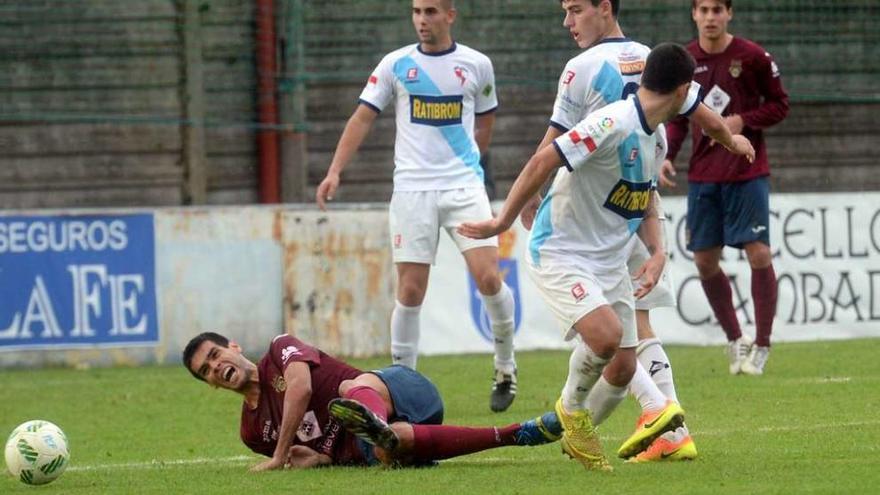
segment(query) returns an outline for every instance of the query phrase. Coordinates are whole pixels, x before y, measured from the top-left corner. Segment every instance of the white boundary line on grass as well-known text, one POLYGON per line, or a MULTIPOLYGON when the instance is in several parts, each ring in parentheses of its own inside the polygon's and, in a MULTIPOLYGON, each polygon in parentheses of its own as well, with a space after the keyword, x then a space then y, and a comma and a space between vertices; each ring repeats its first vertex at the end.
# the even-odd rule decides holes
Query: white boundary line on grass
MULTIPOLYGON (((236 456, 213 458, 202 458, 167 460, 155 460, 143 462, 132 462, 89 465, 72 465, 66 471, 74 472, 125 469, 159 469, 170 467, 211 464, 218 465, 244 464, 252 462, 257 462, 262 458, 254 456, 241 455, 236 456)), ((813 430, 822 430, 880 425, 879 420, 839 423, 832 423, 800 426, 760 427, 753 430, 762 433, 768 433, 813 430)), ((459 461, 455 460, 445 461, 454 463, 456 462, 481 464, 489 464, 502 462, 515 463, 516 459, 500 457, 482 457, 480 458, 463 458, 459 461)), ((705 431, 695 431, 694 435, 698 438, 702 436, 723 436, 741 432, 738 430, 709 430, 705 431)), ((613 440, 617 437, 603 437, 604 440, 613 440)))
POLYGON ((216 458, 202 458, 167 460, 156 460, 141 462, 114 463, 91 465, 75 465, 71 466, 66 470, 71 472, 80 471, 112 470, 117 469, 139 469, 162 468, 172 466, 182 466, 206 464, 221 464, 223 465, 244 463, 250 461, 256 461, 260 459, 252 456, 239 455, 241 456, 236 456, 216 458))

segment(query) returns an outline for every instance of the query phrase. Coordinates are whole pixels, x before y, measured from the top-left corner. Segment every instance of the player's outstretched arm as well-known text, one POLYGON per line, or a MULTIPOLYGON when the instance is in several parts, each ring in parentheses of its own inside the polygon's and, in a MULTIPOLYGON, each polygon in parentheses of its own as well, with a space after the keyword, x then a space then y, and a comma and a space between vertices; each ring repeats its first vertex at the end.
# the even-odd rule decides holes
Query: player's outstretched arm
POLYGON ((552 173, 559 166, 560 158, 554 146, 548 146, 532 156, 515 181, 498 217, 482 222, 475 223, 471 222, 460 225, 457 229, 458 233, 466 237, 481 239, 492 237, 508 229, 530 198, 534 196, 552 173))
POLYGON ((378 115, 376 111, 366 105, 360 104, 348 121, 341 136, 326 176, 319 185, 316 192, 316 201, 321 210, 326 210, 326 201, 332 200, 340 183, 340 176, 344 168, 348 165, 370 131, 378 115))
POLYGON ((299 427, 308 405, 312 393, 311 384, 311 372, 308 364, 304 362, 293 362, 284 370, 285 391, 281 425, 279 429, 276 447, 272 458, 254 466, 251 471, 263 471, 283 468, 287 462, 290 448, 292 446, 295 434, 299 427))
MULTIPOLYGON (((535 218, 541 201, 541 193, 532 196, 525 204, 520 215, 520 221, 525 229, 531 230, 535 218)), ((537 152, 548 146, 558 137, 564 133, 555 127, 549 126, 544 136, 536 151, 537 152)))

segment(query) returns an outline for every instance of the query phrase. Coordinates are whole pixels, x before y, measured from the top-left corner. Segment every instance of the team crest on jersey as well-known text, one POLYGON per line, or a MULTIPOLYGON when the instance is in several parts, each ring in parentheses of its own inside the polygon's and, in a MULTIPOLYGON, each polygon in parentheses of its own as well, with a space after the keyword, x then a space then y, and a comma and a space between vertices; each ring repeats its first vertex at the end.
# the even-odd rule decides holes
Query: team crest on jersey
POLYGON ((411 122, 414 123, 438 127, 460 124, 462 123, 463 95, 432 96, 422 95, 410 95, 410 104, 411 122))
POLYGON ((459 80, 462 87, 467 81, 468 72, 466 68, 459 66, 454 67, 454 73, 459 80))
POLYGON ((742 65, 742 61, 738 59, 733 59, 729 68, 730 75, 734 78, 738 78, 741 74, 743 69, 742 65))
POLYGON ((414 67, 408 69, 407 74, 407 80, 412 81, 418 78, 418 68, 414 67))
POLYGON ((633 147, 630 151, 625 166, 628 167, 635 165, 637 159, 639 154, 639 148, 637 147, 633 147))
POLYGON ((278 374, 272 381, 271 385, 275 391, 281 393, 286 391, 286 382, 282 376, 278 374))
POLYGON ((651 182, 631 182, 621 178, 612 190, 603 206, 608 209, 628 220, 639 219, 643 217, 651 196, 651 182))
POLYGON ((577 74, 573 71, 567 71, 566 74, 563 79, 563 85, 569 85, 576 75, 577 74))

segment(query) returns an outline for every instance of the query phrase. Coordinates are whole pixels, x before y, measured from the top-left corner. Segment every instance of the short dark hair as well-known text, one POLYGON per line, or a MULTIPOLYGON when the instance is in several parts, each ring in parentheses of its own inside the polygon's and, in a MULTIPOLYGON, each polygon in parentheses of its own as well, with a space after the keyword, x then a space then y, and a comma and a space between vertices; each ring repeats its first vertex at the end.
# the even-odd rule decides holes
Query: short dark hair
MULTIPOLYGON (((613 17, 617 18, 619 13, 620 4, 620 0, 609 0, 610 5, 611 3, 613 17)), ((594 7, 598 7, 598 5, 604 0, 588 0, 594 7)), ((560 0, 561 4, 564 0, 560 0)))
POLYGON ((183 363, 193 376, 202 381, 206 380, 194 370, 191 367, 192 359, 195 352, 203 342, 208 341, 212 342, 222 347, 229 347, 229 340, 225 337, 219 334, 212 332, 203 332, 190 340, 183 351, 182 358, 183 363))
POLYGON ((685 48, 678 44, 669 42, 657 45, 648 55, 645 68, 642 76, 641 85, 651 91, 662 94, 669 94, 681 85, 692 80, 696 66, 695 60, 685 48))
MULTIPOLYGON (((730 10, 732 7, 732 0, 723 0, 723 2, 727 10, 730 10)), ((701 0, 692 0, 692 9, 696 9, 698 2, 701 0)))

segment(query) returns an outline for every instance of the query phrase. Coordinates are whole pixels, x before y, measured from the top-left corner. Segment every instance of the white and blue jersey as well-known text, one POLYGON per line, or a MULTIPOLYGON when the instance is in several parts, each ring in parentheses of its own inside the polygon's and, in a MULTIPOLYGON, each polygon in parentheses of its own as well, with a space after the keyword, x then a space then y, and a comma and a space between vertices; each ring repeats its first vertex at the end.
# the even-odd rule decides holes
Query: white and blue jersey
POLYGON ((632 234, 638 229, 656 185, 657 172, 666 154, 665 130, 662 125, 652 131, 648 126, 637 95, 631 95, 626 100, 613 103, 593 112, 553 142, 567 170, 560 170, 539 208, 529 239, 529 255, 532 264, 540 266, 546 262, 557 264, 581 263, 597 274, 615 272, 625 265, 628 253, 625 247, 632 234))
MULTIPOLYGON (((592 112, 607 105, 623 99, 637 91, 650 49, 644 45, 626 38, 607 38, 573 58, 567 63, 559 79, 558 89, 550 125, 565 133, 592 112)), ((700 84, 692 83, 688 96, 679 112, 683 115, 690 115, 700 103, 700 84)))
POLYGON ((435 53, 423 53, 418 44, 409 45, 386 55, 373 72, 360 96, 360 102, 380 113, 393 99, 395 101, 396 125, 394 191, 424 191, 483 187, 483 172, 479 163, 480 153, 474 137, 474 116, 493 112, 497 106, 497 100, 493 67, 488 57, 464 45, 454 43, 449 50, 435 53))

